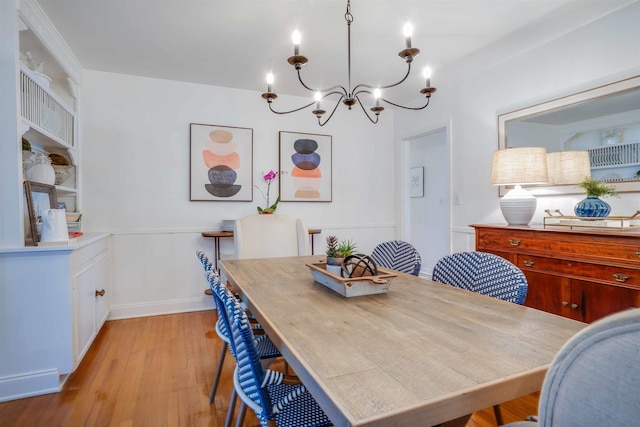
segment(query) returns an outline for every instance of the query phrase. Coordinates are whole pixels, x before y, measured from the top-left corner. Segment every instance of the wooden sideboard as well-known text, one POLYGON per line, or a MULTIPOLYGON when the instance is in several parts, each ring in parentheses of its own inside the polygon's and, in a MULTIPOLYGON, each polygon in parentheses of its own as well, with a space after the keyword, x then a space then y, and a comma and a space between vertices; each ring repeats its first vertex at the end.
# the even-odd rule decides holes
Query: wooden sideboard
POLYGON ((615 231, 591 229, 574 230, 562 228, 545 228, 533 226, 515 226, 474 224, 476 235, 476 250, 496 254, 516 264, 526 275, 529 287, 525 305, 573 319, 590 323, 609 314, 632 307, 640 307, 640 231, 615 231))

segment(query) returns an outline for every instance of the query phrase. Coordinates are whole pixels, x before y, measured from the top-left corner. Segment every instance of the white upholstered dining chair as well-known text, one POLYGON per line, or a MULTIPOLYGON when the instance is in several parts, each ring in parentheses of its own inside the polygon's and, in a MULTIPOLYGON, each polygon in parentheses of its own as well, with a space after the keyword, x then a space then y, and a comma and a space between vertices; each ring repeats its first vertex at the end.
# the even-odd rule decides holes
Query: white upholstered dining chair
POLYGON ((239 259, 294 256, 311 255, 310 248, 308 228, 301 219, 279 214, 260 215, 256 214, 236 220, 234 228, 235 258, 239 259))

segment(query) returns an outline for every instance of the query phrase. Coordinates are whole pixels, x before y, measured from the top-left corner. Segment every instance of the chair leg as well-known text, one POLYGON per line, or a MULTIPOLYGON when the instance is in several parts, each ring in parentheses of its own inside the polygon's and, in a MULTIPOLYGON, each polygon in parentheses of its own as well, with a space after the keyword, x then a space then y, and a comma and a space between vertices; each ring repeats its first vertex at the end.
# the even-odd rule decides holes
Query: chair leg
POLYGON ((211 404, 214 400, 217 389, 219 383, 222 370, 227 350, 228 344, 225 340, 223 342, 216 372, 210 393, 209 400, 211 404))
POLYGON ((500 426, 504 424, 503 418, 502 416, 501 409, 499 405, 496 405, 493 407, 497 425, 500 426))
POLYGON ((243 402, 242 401, 236 424, 236 427, 242 427, 243 425, 246 413, 247 405, 243 402))
POLYGON ((231 427, 236 404, 237 400, 237 393, 234 386, 234 388, 229 402, 229 406, 226 419, 225 422, 225 427, 231 427))

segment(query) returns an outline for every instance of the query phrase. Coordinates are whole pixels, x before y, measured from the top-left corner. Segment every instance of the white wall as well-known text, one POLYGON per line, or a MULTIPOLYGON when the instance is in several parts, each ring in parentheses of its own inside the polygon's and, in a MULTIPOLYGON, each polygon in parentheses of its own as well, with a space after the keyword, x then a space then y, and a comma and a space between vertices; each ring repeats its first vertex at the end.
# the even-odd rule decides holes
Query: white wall
MULTIPOLYGON (((288 131, 327 134, 333 136, 333 203, 280 202, 277 213, 300 217, 312 228, 321 228, 324 232, 316 238, 316 253, 324 252, 324 237, 330 234, 353 239, 362 252, 369 253, 377 243, 394 238, 396 231, 393 205, 390 195, 394 190, 393 112, 385 110, 378 125, 372 125, 357 108, 351 111, 341 106, 328 125, 320 127, 309 111, 282 116, 271 113, 257 92, 86 70, 81 87, 81 138, 83 199, 83 230, 113 232, 113 317, 119 317, 203 308, 212 302, 203 296, 204 280, 194 251, 202 246, 213 256, 213 241, 201 237, 200 231, 217 229, 222 219, 233 219, 256 213, 256 207, 265 203, 256 189, 253 202, 189 202, 189 123, 196 123, 253 128, 254 183, 262 184, 260 172, 278 168, 278 131, 288 131)), ((306 100, 280 96, 276 102, 300 104, 306 100)), ((224 241, 222 253, 232 252, 230 241, 224 241)))
MULTIPOLYGON (((475 223, 505 223, 499 209, 498 189, 490 185, 492 154, 498 147, 497 126, 497 115, 536 100, 550 99, 566 94, 573 88, 583 89, 590 85, 616 80, 638 70, 640 62, 640 36, 637 24, 640 20, 640 3, 636 3, 542 45, 523 51, 517 55, 473 70, 452 84, 438 88, 424 121, 418 123, 409 112, 397 112, 395 119, 395 136, 398 141, 407 135, 420 133, 450 119, 452 124, 453 176, 452 191, 462 193, 463 205, 453 205, 453 230, 464 234, 453 238, 453 251, 469 249, 460 245, 473 245, 473 240, 465 234, 467 225, 475 223)), ((541 222, 545 209, 550 208, 571 212, 575 203, 584 197, 579 195, 568 196, 538 197, 538 209, 532 222, 541 222)), ((627 193, 618 199, 608 199, 615 214, 622 215, 634 213, 640 201, 640 195, 627 193)), ((438 86, 437 69, 431 84, 438 86)), ((495 56, 485 53, 487 58, 495 56)), ((396 150, 403 149, 397 144, 396 150)))

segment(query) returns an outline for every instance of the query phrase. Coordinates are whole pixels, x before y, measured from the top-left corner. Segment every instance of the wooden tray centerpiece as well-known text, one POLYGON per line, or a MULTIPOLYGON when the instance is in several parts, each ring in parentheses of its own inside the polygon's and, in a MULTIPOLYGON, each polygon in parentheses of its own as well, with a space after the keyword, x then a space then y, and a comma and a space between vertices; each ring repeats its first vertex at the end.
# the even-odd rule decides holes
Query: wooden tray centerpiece
POLYGON ((386 293, 390 285, 393 278, 397 277, 397 274, 387 269, 378 266, 378 275, 372 276, 366 276, 349 278, 345 278, 327 271, 326 266, 327 262, 319 262, 315 263, 306 263, 310 270, 315 281, 346 297, 386 293))

